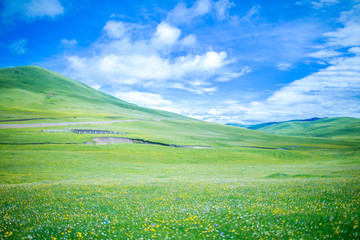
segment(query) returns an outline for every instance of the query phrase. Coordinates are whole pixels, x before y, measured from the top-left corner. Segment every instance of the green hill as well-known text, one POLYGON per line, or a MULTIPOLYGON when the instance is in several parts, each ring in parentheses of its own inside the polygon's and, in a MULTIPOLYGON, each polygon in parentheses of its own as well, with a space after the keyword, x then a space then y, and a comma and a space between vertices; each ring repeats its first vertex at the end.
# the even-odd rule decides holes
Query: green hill
MULTIPOLYGON (((249 147, 281 148, 290 144, 298 146, 302 145, 307 146, 335 144, 333 142, 311 140, 313 139, 278 136, 264 132, 205 122, 168 112, 140 107, 103 93, 88 86, 59 74, 36 66, 26 66, 4 69, 0 69, 0 124, 28 123, 67 122, 101 121, 108 120, 137 119, 141 121, 114 124, 96 125, 97 129, 126 132, 128 137, 137 138, 169 144, 188 145, 206 145, 224 147, 240 146, 249 147)), ((5 130, 1 133, 10 135, 2 135, 3 143, 23 143, 36 141, 54 143, 67 141, 69 142, 92 141, 91 137, 78 139, 68 139, 68 135, 57 137, 53 135, 45 136, 35 131, 31 134, 23 135, 9 134, 15 130, 5 130)))
POLYGON ((254 125, 247 127, 250 129, 254 129, 266 132, 280 135, 297 136, 315 137, 338 138, 350 139, 353 138, 360 138, 360 119, 356 118, 344 117, 340 117, 336 118, 312 119, 308 121, 293 121, 265 124, 254 125))
POLYGON ((189 118, 173 113, 145 108, 123 101, 109 95, 105 94, 79 82, 75 81, 57 73, 35 66, 23 66, 25 67, 5 68, 0 68, 0 112, 1 120, 11 120, 29 118, 60 118, 64 120, 67 118, 72 119, 75 117, 80 118, 112 118, 116 117, 121 118, 143 118, 147 119, 156 118, 189 119, 189 118))
MULTIPOLYGON (((251 145, 259 144, 263 146, 269 140, 272 135, 245 129, 240 129, 201 121, 173 113, 141 107, 121 100, 101 92, 81 83, 54 72, 35 66, 23 66, 25 67, 5 68, 0 69, 0 124, 22 124, 31 123, 100 121, 109 120, 138 119, 143 121, 115 124, 97 125, 97 128, 129 132, 129 137, 140 138, 148 140, 174 144, 230 145, 234 144, 251 145), (257 142, 253 143, 256 138, 257 142)), ((22 136, 19 141, 11 137, 3 136, 3 142, 22 142, 33 141, 37 138, 33 135, 22 136)), ((60 139, 47 139, 42 136, 37 141, 56 142, 60 139)))

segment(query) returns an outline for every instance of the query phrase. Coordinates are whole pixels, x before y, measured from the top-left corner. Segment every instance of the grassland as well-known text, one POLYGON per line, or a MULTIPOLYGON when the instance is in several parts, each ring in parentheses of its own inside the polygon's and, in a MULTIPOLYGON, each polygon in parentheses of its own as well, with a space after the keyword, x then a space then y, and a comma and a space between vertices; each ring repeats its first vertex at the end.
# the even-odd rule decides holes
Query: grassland
MULTIPOLYGON (((360 141, 351 133, 348 138, 279 136, 264 132, 198 121, 174 114, 148 109, 142 113, 142 108, 113 99, 109 96, 96 92, 100 96, 88 101, 93 90, 79 84, 79 89, 85 91, 82 103, 70 108, 60 99, 78 99, 74 85, 64 92, 54 82, 50 90, 36 91, 45 88, 40 82, 33 89, 27 80, 22 85, 14 86, 2 79, 10 93, 4 90, 0 95, 2 106, 2 120, 13 120, 25 118, 46 118, 12 123, 87 121, 109 120, 108 116, 116 116, 120 119, 142 119, 137 121, 108 124, 9 129, 0 129, 0 239, 359 239, 360 199, 360 141), (121 137, 137 138, 167 144, 212 146, 205 149, 193 149, 141 144, 123 144, 95 145, 92 138, 102 136, 120 137, 116 135, 77 134, 72 132, 41 132, 42 129, 61 129, 66 128, 98 129, 125 132, 121 137), (36 106, 34 102, 27 106, 14 91, 28 91, 44 100, 49 92, 58 94, 59 101, 50 106, 46 101, 36 106), (92 102, 96 102, 98 111, 92 111, 92 102), (77 111, 77 107, 82 109, 75 120, 73 116, 77 111)), ((73 84, 70 79, 33 67, 20 68, 3 71, 3 77, 10 73, 12 81, 19 75, 27 77, 34 73, 30 80, 40 75, 39 81, 49 74, 57 80, 73 84)))

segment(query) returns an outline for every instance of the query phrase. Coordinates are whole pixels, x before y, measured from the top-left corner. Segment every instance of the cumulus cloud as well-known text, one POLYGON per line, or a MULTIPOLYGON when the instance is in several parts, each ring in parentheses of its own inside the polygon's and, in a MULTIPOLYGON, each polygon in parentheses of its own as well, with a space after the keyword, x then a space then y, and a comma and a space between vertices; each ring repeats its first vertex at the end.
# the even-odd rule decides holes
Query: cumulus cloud
POLYGON ((103 29, 107 36, 111 38, 120 38, 124 36, 127 31, 127 29, 126 25, 122 22, 120 21, 111 20, 107 21, 103 29))
POLYGON ((177 106, 172 101, 165 99, 162 95, 148 92, 131 91, 129 92, 117 92, 113 94, 116 97, 125 101, 136 104, 140 106, 167 111, 169 111, 177 113, 181 113, 181 109, 177 106))
POLYGON ((173 104, 172 103, 172 102, 163 98, 160 94, 156 94, 147 92, 131 91, 129 92, 116 92, 114 95, 119 98, 129 102, 148 107, 159 107, 169 105, 173 104))
POLYGON ((142 87, 169 88, 175 88, 187 90, 195 88, 204 92, 209 92, 209 90, 200 86, 191 85, 193 77, 202 77, 206 76, 210 77, 221 73, 220 69, 226 65, 226 52, 219 52, 209 51, 202 55, 193 55, 189 54, 185 56, 180 56, 172 59, 164 58, 157 54, 145 55, 138 54, 130 55, 102 54, 91 57, 87 57, 71 56, 67 58, 69 65, 68 71, 74 78, 79 79, 89 84, 93 84, 98 81, 113 85, 138 85, 142 87), (178 85, 174 83, 180 83, 183 85, 178 85), (187 87, 184 85, 190 85, 187 87))
MULTIPOLYGON (((228 58, 226 51, 217 51, 209 50, 201 53, 198 49, 196 55, 192 49, 196 44, 196 35, 192 34, 182 37, 181 29, 165 22, 159 23, 153 31, 153 34, 145 38, 130 36, 136 26, 132 23, 128 23, 111 20, 105 23, 103 30, 105 37, 101 37, 90 49, 93 54, 89 56, 73 55, 65 57, 68 63, 68 67, 65 73, 73 78, 84 82, 90 85, 100 84, 104 87, 108 86, 117 87, 123 86, 154 89, 164 89, 168 88, 179 89, 201 94, 212 93, 218 89, 210 83, 215 79, 226 79, 228 81, 247 73, 251 70, 247 66, 239 72, 231 71, 227 66, 235 61, 228 58), (194 84, 194 82, 202 82, 207 84, 194 84), (190 51, 184 51, 187 47, 190 51)), ((198 8, 202 8, 199 4, 198 8)))
POLYGON ((2 21, 5 23, 9 23, 16 19, 30 20, 41 17, 48 17, 53 18, 59 15, 64 13, 64 8, 58 0, 3 0, 2 21))
POLYGON ((178 28, 170 25, 164 22, 163 22, 158 25, 154 36, 152 40, 155 45, 164 46, 171 45, 177 42, 181 34, 181 30, 178 28))

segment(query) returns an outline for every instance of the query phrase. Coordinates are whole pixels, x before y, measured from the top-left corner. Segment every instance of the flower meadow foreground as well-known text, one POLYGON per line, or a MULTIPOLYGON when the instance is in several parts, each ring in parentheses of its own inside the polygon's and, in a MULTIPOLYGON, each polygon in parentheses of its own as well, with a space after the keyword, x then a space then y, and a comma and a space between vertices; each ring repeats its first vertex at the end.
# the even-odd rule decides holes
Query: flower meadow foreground
POLYGON ((0 189, 0 212, 1 218, 0 239, 360 239, 359 221, 360 217, 360 178, 297 178, 290 179, 242 180, 218 181, 153 181, 123 180, 20 184, 16 185, 2 185, 0 189))

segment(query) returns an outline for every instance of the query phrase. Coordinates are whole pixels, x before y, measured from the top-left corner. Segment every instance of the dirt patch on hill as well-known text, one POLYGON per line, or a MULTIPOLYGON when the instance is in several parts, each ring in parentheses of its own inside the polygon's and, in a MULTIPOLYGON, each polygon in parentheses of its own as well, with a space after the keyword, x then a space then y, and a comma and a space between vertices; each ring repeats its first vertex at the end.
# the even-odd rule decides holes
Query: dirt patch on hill
POLYGON ((190 145, 178 145, 162 143, 158 142, 148 141, 141 139, 124 138, 116 137, 94 137, 93 139, 96 143, 97 144, 101 145, 108 144, 116 144, 123 143, 121 144, 127 143, 134 144, 134 143, 138 144, 142 144, 157 145, 170 147, 183 148, 203 149, 206 148, 213 148, 209 146, 204 146, 194 145, 196 146, 190 145))
POLYGON ((110 137, 96 137, 92 139, 96 142, 96 144, 104 145, 102 144, 108 144, 125 143, 134 143, 135 141, 131 139, 126 138, 110 137))

